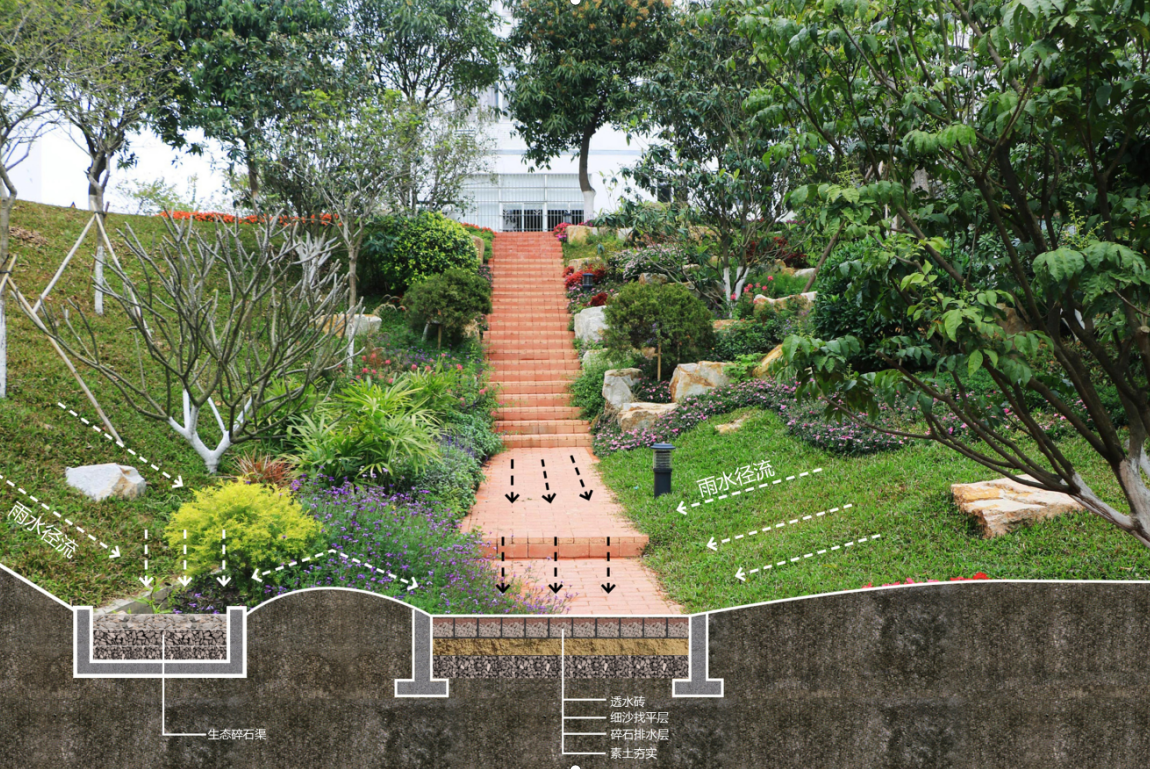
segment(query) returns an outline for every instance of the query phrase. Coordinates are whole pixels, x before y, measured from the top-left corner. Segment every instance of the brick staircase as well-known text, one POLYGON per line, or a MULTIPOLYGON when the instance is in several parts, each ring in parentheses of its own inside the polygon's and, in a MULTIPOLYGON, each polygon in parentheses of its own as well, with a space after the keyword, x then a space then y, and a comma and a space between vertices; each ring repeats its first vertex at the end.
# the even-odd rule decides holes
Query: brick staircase
POLYGON ((579 362, 571 343, 575 335, 568 330, 567 298, 564 285, 561 246, 551 233, 500 233, 495 236, 492 265, 494 281, 493 310, 485 340, 486 353, 492 367, 492 381, 502 389, 496 427, 508 448, 590 447, 589 422, 578 418, 578 410, 570 406, 568 384, 579 374, 579 362))
POLYGON ((588 424, 571 405, 567 387, 580 370, 573 347, 562 270, 562 248, 551 233, 500 233, 495 236, 493 260, 494 298, 485 345, 493 383, 501 388, 496 429, 502 433, 507 450, 489 459, 476 501, 461 525, 464 531, 481 531, 484 547, 501 580, 520 580, 530 589, 549 596, 559 590, 568 598, 567 611, 590 615, 664 615, 682 610, 664 596, 654 576, 639 560, 649 538, 636 529, 598 474, 588 424))

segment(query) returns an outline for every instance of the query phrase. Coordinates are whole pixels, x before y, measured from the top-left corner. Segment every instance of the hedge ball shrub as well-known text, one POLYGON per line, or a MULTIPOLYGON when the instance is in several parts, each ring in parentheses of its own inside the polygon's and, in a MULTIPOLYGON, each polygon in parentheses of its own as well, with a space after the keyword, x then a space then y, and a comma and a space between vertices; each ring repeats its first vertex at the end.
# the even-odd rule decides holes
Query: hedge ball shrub
POLYGON ((630 355, 633 349, 661 346, 663 377, 669 377, 677 363, 697 361, 711 349, 714 343, 713 316, 703 300, 693 295, 684 285, 676 283, 654 284, 627 283, 606 306, 605 314, 608 330, 604 341, 607 348, 621 355, 630 355))
POLYGON ((437 322, 442 325, 445 336, 459 337, 465 328, 479 317, 492 311, 492 285, 474 270, 455 268, 416 283, 408 292, 405 299, 410 321, 414 329, 421 330, 427 322, 437 322))
POLYGON ((415 283, 453 268, 466 268, 474 272, 481 264, 470 234, 462 225, 436 212, 423 212, 414 217, 393 215, 382 218, 365 240, 362 250, 364 292, 378 292, 386 289, 394 293, 402 293, 415 283))
POLYGON ((287 491, 260 484, 250 484, 239 481, 196 491, 194 499, 184 504, 171 518, 163 536, 170 547, 183 557, 183 547, 187 545, 188 576, 198 576, 220 566, 223 559, 221 545, 226 544, 227 572, 239 587, 250 586, 255 568, 268 569, 312 553, 321 533, 321 525, 306 513, 287 491))

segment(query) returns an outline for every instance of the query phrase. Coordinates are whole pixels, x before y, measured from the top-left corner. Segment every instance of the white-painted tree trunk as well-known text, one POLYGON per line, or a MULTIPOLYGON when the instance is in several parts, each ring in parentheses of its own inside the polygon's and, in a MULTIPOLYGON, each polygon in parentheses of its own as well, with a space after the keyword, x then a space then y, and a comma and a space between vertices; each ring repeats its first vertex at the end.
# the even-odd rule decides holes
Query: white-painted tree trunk
POLYGON ((104 248, 102 244, 98 244, 96 250, 94 276, 94 282, 95 286, 94 295, 94 312, 101 317, 104 313, 104 288, 105 284, 104 273, 104 248))
POLYGON ((593 189, 582 191, 584 204, 583 209, 583 221, 590 221, 594 219, 595 215, 595 199, 596 191, 593 189))
POLYGON ((749 268, 740 266, 735 268, 735 281, 732 285, 731 274, 731 269, 729 265, 723 267, 724 300, 728 308, 728 317, 733 317, 734 306, 743 290, 745 282, 750 272, 749 268), (735 299, 731 298, 733 295, 735 299))
POLYGON ((252 403, 251 398, 230 430, 225 427, 218 411, 210 400, 208 402, 214 414, 221 431, 221 438, 215 448, 211 448, 203 442, 198 433, 198 420, 201 410, 193 406, 188 392, 183 392, 183 425, 169 416, 169 424, 175 432, 187 441, 203 460, 209 473, 215 475, 218 470, 219 462, 223 455, 233 444, 232 433, 240 428, 252 403))

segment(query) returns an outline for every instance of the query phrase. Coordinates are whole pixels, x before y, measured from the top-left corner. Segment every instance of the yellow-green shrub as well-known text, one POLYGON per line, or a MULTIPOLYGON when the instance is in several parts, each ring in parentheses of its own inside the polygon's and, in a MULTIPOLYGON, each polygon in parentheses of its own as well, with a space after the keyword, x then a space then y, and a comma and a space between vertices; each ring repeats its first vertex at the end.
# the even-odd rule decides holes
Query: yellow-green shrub
POLYGON ((197 576, 217 567, 226 559, 228 573, 241 588, 248 585, 255 567, 266 568, 312 553, 321 532, 320 524, 305 513, 303 509, 288 493, 265 485, 235 482, 197 491, 194 500, 183 505, 171 518, 164 535, 167 542, 182 557, 183 546, 187 545, 188 576, 197 576), (221 550, 221 544, 226 545, 226 557, 221 550))

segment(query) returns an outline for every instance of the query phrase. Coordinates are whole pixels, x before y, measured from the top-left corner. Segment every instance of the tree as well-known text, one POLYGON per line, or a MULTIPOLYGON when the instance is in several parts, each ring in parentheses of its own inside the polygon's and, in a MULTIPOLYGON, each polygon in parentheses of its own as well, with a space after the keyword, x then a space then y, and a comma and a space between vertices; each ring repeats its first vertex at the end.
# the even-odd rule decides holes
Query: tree
POLYGON ((169 103, 175 86, 174 71, 170 48, 153 18, 129 12, 101 0, 98 4, 99 21, 89 32, 58 53, 57 70, 51 74, 50 94, 56 110, 80 135, 81 147, 88 153, 89 166, 86 172, 90 210, 104 214, 104 195, 110 177, 112 161, 118 154, 130 163, 130 137, 152 116, 169 103))
POLYGON ((349 19, 348 68, 380 87, 399 91, 408 103, 427 108, 448 106, 448 101, 467 102, 479 92, 495 83, 499 77, 498 40, 494 30, 499 21, 488 0, 347 0, 342 12, 349 19))
POLYGON ((973 5, 954 0, 806 3, 774 0, 753 7, 743 23, 767 72, 788 61, 802 77, 776 77, 751 101, 764 118, 788 127, 795 144, 824 146, 876 173, 861 185, 811 185, 794 191, 791 203, 811 208, 814 221, 871 233, 881 246, 841 266, 854 300, 901 322, 901 333, 885 338, 876 351, 889 368, 860 377, 844 363, 858 339, 787 338, 783 349, 805 392, 821 394, 847 419, 882 402, 916 405, 929 431, 903 434, 934 440, 1003 475, 1028 474, 1026 485, 1067 493, 1088 509, 1150 546, 1150 460, 1145 453, 1150 419, 1150 183, 1146 160, 1150 139, 1147 42, 1150 8, 1144 0, 1043 0, 973 5), (1124 495, 1129 511, 1109 503, 1091 488, 1042 417, 1038 402, 1107 462, 1124 495), (969 386, 979 371, 992 380, 995 393, 969 386), (952 434, 941 423, 948 411, 965 427, 952 434))
MULTIPOLYGON (((11 212, 16 204, 18 191, 9 173, 26 158, 32 143, 52 124, 51 103, 48 92, 53 76, 60 73, 58 55, 90 32, 96 18, 88 6, 75 3, 46 1, 37 3, 0 2, 0 400, 7 395, 6 283, 16 263, 9 253, 9 229, 11 212)), ((100 62, 83 62, 83 72, 90 73, 101 66, 100 62)))
POLYGON ((676 191, 677 205, 691 209, 692 220, 715 233, 722 279, 715 303, 732 308, 753 268, 769 255, 768 236, 786 210, 783 197, 792 171, 788 156, 776 154, 775 145, 782 132, 759 121, 746 120, 742 104, 764 79, 760 64, 748 63, 752 53, 750 42, 735 33, 731 4, 721 2, 714 5, 698 4, 681 16, 679 30, 670 39, 666 50, 638 91, 646 109, 636 122, 636 128, 654 138, 639 162, 624 173, 653 194, 669 186, 676 191))
POLYGON ((109 295, 120 305, 153 365, 153 378, 148 379, 141 351, 138 381, 132 372, 119 370, 103 354, 98 332, 75 302, 63 319, 46 310, 44 321, 32 318, 38 327, 75 357, 116 385, 131 407, 147 418, 165 423, 193 447, 211 473, 216 473, 221 456, 232 446, 281 432, 291 418, 307 407, 307 393, 340 363, 336 339, 323 330, 323 321, 340 307, 346 297, 340 277, 334 273, 313 283, 292 279, 297 239, 293 230, 278 226, 276 218, 267 218, 255 227, 255 248, 245 246, 239 223, 206 235, 190 222, 180 224, 167 220, 167 236, 151 249, 144 247, 129 229, 126 237, 141 278, 112 265, 113 280, 124 288, 109 287, 109 295), (213 416, 221 435, 211 446, 203 438, 201 420, 205 407, 213 416))
POLYGON ((357 262, 370 220, 388 211, 395 202, 396 181, 401 175, 414 131, 410 123, 416 118, 403 106, 397 93, 391 92, 374 101, 362 101, 313 93, 312 109, 283 123, 269 139, 269 163, 274 164, 276 178, 295 182, 300 205, 329 214, 347 253, 349 307, 354 308, 357 301, 357 262))
POLYGON ((178 58, 183 63, 173 105, 159 115, 156 124, 166 142, 177 148, 187 147, 194 153, 204 152, 203 143, 187 141, 187 131, 199 128, 207 138, 222 142, 231 162, 246 165, 251 203, 259 199, 261 182, 258 162, 265 134, 279 119, 306 108, 310 91, 330 86, 339 73, 333 62, 342 20, 321 0, 183 0, 175 4, 161 0, 137 0, 160 18, 170 40, 176 45, 178 58))
POLYGON ((405 117, 400 123, 403 134, 397 144, 402 154, 397 163, 398 173, 394 181, 393 200, 398 209, 412 216, 423 210, 441 210, 449 206, 465 207, 464 183, 472 176, 487 171, 491 142, 483 131, 485 121, 482 115, 469 114, 457 109, 408 103, 399 108, 405 117))
POLYGON ((507 42, 507 62, 515 69, 514 88, 508 98, 510 114, 528 146, 527 159, 538 165, 546 165, 551 159, 568 150, 579 151, 579 178, 585 201, 585 210, 591 209, 594 191, 588 176, 587 162, 591 139, 600 128, 609 123, 622 124, 637 102, 638 84, 664 48, 671 14, 671 0, 602 0, 573 5, 567 0, 521 0, 511 8, 515 26, 507 42))

